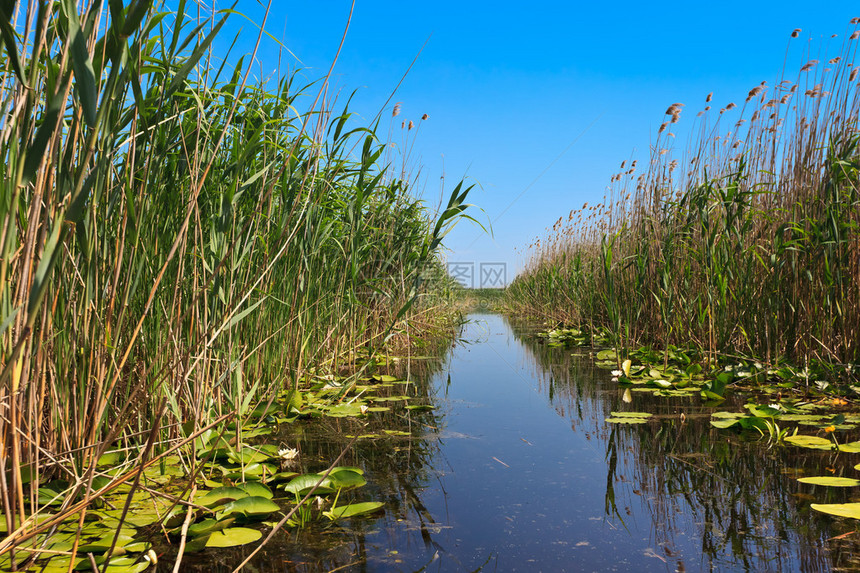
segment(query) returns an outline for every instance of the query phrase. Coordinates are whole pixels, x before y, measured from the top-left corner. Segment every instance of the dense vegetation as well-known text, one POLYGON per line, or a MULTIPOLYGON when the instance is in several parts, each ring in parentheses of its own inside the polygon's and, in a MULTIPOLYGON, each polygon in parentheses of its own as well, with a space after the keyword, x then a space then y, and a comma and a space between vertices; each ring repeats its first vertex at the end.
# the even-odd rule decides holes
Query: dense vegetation
POLYGON ((858 72, 855 65, 859 35, 857 18, 839 42, 841 52, 826 61, 805 58, 796 80, 754 86, 739 105, 728 103, 718 111, 710 93, 691 130, 691 142, 683 155, 675 157, 673 132, 685 108, 680 102, 669 106, 646 165, 623 162, 603 203, 576 210, 559 220, 545 238, 535 241, 527 268, 508 289, 508 303, 517 310, 572 324, 608 328, 616 345, 693 346, 713 357, 722 354, 754 356, 771 364, 787 359, 800 366, 815 363, 849 366, 860 361, 860 150, 858 72))
POLYGON ((387 169, 389 154, 372 127, 355 127, 348 111, 334 112, 327 79, 301 87, 293 75, 262 81, 249 73, 256 54, 224 60, 213 57, 212 47, 231 11, 206 15, 206 8, 180 0, 172 11, 152 0, 93 2, 82 12, 75 1, 35 1, 0 5, 4 58, 0 91, 0 170, 0 293, 2 352, 0 383, 0 503, 8 536, 0 544, 0 554, 36 531, 34 515, 43 509, 39 486, 61 475, 68 485, 56 515, 75 515, 95 498, 95 461, 118 444, 131 453, 126 470, 113 481, 134 480, 133 468, 152 463, 157 452, 183 453, 175 448, 224 418, 235 420, 296 385, 307 375, 350 370, 412 324, 427 328, 439 322, 423 318, 435 303, 430 294, 444 295, 444 281, 428 291, 424 277, 437 267, 441 238, 463 213, 467 188, 459 184, 436 219, 410 191, 409 181, 387 169))

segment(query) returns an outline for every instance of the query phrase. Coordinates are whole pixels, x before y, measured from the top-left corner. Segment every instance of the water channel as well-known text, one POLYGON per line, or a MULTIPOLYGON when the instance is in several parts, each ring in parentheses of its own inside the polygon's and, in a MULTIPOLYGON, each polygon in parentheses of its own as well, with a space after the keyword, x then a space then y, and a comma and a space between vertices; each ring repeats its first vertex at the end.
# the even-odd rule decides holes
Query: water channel
MULTIPOLYGON (((588 349, 551 348, 532 337, 536 326, 514 322, 497 314, 475 314, 465 327, 460 339, 441 360, 420 359, 401 366, 400 375, 419 381, 408 389, 436 406, 431 412, 392 411, 369 423, 404 431, 410 434, 356 442, 344 462, 364 468, 369 485, 354 492, 354 500, 384 500, 384 511, 336 525, 314 523, 278 538, 262 552, 250 571, 810 571, 857 570, 860 561, 854 523, 811 511, 810 502, 837 503, 852 501, 850 488, 824 488, 797 483, 800 475, 848 475, 860 457, 769 445, 758 436, 711 428, 710 413, 698 396, 667 398, 634 392, 632 404, 622 403, 622 392, 606 370, 594 368, 588 349), (656 418, 644 425, 616 425, 604 421, 616 409, 653 412, 656 418)), ((358 430, 353 419, 294 424, 284 437, 300 446, 306 470, 321 471, 358 430)), ((223 570, 229 570, 247 549, 222 553, 223 570)), ((208 562, 205 571, 221 571, 220 565, 208 562)))

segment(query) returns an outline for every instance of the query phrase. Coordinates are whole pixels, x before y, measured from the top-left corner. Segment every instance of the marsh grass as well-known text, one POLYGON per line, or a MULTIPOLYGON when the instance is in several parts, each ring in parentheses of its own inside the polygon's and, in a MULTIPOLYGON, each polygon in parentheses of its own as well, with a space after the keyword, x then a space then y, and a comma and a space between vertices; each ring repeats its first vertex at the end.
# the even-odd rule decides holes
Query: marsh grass
POLYGON ((387 168, 386 147, 371 127, 354 127, 348 108, 336 113, 326 79, 301 87, 294 75, 259 82, 249 73, 263 34, 261 27, 255 52, 234 60, 213 58, 212 45, 231 13, 180 0, 173 11, 151 0, 78 3, 62 1, 6 3, 0 8, 5 54, 0 85, 0 152, 3 156, 0 201, 0 329, 3 356, 0 377, 0 497, 7 536, 0 543, 0 554, 69 517, 83 525, 89 504, 124 481, 136 485, 141 470, 169 453, 179 454, 188 476, 199 470, 192 440, 205 429, 231 418, 239 440, 243 421, 259 401, 271 402, 309 374, 357 368, 390 338, 401 336, 412 317, 433 325, 431 307, 446 300, 428 296, 427 270, 442 268, 437 256, 444 235, 464 214, 469 188, 460 183, 435 217, 410 193, 407 179, 387 168), (63 504, 49 521, 37 526, 40 484, 64 480, 63 504), (122 450, 127 459, 122 471, 96 489, 96 461, 109 450, 122 450))
POLYGON ((840 366, 860 362, 860 152, 858 70, 855 66, 858 42, 857 18, 844 33, 819 52, 837 51, 836 56, 818 61, 805 54, 796 77, 755 86, 744 96, 716 110, 716 97, 709 93, 693 123, 685 153, 676 153, 673 130, 694 106, 675 103, 667 109, 646 165, 622 162, 602 203, 572 211, 532 245, 526 269, 508 289, 508 304, 515 309, 563 321, 610 328, 618 346, 640 343, 700 347, 711 360, 722 354, 753 355, 772 364, 785 359, 803 366, 813 361, 840 366))

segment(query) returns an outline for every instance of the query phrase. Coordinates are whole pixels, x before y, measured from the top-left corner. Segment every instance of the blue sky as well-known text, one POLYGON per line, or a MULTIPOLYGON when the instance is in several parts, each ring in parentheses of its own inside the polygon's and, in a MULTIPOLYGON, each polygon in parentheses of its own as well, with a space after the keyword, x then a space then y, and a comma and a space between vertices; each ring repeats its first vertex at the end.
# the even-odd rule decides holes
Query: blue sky
MULTIPOLYGON (((357 2, 344 48, 332 79, 345 95, 358 88, 352 109, 367 121, 372 120, 425 42, 427 46, 383 115, 385 129, 394 101, 402 104, 393 141, 400 142, 400 120, 417 120, 426 113, 412 153, 413 166, 421 165, 420 193, 434 206, 439 200, 442 174, 446 193, 463 177, 478 185, 469 199, 484 211, 473 214, 492 223, 494 238, 463 222, 448 238, 449 261, 480 263, 506 263, 509 281, 522 266, 524 248, 569 210, 600 201, 622 159, 647 157, 649 143, 671 102, 686 103, 676 141, 684 147, 683 128, 704 105, 704 97, 713 90, 715 107, 742 100, 750 89, 764 80, 775 84, 787 57, 788 78, 811 56, 821 59, 829 44, 843 41, 851 18, 860 15, 858 2, 694 2, 663 5, 647 2, 452 2, 445 0, 433 2, 357 2), (800 37, 790 41, 790 32, 801 27, 800 37)), ((313 81, 326 73, 336 51, 351 7, 348 1, 324 0, 313 2, 275 2, 266 27, 297 56, 286 54, 281 64, 313 81)), ((232 31, 241 28, 238 51, 250 51, 257 34, 249 22, 236 18, 232 31)), ((260 55, 260 69, 266 74, 277 69, 277 46, 268 40, 260 55)), ((237 9, 261 22, 262 9, 257 1, 240 0, 237 9)))

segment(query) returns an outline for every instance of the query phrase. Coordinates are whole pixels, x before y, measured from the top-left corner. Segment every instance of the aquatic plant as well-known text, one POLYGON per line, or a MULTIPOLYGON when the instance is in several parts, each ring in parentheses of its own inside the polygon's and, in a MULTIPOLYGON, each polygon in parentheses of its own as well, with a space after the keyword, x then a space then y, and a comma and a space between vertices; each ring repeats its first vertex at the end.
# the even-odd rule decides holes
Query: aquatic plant
MULTIPOLYGON (((434 216, 410 190, 410 180, 389 171, 375 127, 355 127, 347 106, 337 113, 327 92, 329 77, 301 87, 295 75, 255 80, 251 67, 265 34, 263 19, 252 53, 236 58, 212 50, 233 10, 215 11, 185 0, 173 3, 138 0, 88 3, 35 1, 0 6, 4 63, 0 78, 0 170, 0 340, 3 356, 0 368, 0 505, 7 535, 0 543, 4 569, 31 562, 40 552, 15 553, 15 548, 71 517, 83 523, 92 504, 123 485, 130 500, 148 468, 176 464, 192 479, 213 461, 198 455, 204 435, 241 447, 258 406, 280 405, 290 412, 291 396, 305 376, 367 367, 376 351, 420 316, 412 330, 435 326, 430 308, 444 302, 446 282, 424 280, 430 271, 440 268, 439 251, 444 234, 465 214, 468 185, 457 184, 446 207, 434 216), (47 500, 39 489, 61 478, 66 484, 48 520, 36 525, 47 500), (98 465, 108 451, 122 452, 122 471, 106 473, 98 465)), ((244 479, 248 466, 241 449, 239 479, 244 479)), ((74 554, 81 543, 78 535, 69 549, 74 554)))
POLYGON ((601 203, 573 210, 533 244, 526 268, 507 289, 508 305, 515 310, 590 329, 608 327, 615 346, 632 348, 639 344, 701 348, 710 363, 725 355, 756 356, 768 365, 786 363, 827 369, 830 381, 856 382, 852 369, 860 360, 860 186, 860 151, 858 69, 855 65, 858 44, 857 19, 853 20, 842 40, 837 40, 838 54, 826 61, 809 60, 807 51, 797 77, 754 86, 738 106, 729 101, 718 111, 711 109, 713 94, 708 94, 691 130, 692 142, 682 155, 675 151, 673 130, 687 110, 678 102, 669 107, 646 163, 624 162, 611 180, 611 190, 601 203))

